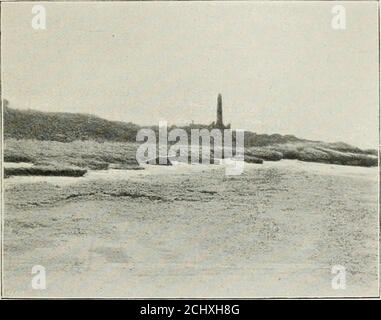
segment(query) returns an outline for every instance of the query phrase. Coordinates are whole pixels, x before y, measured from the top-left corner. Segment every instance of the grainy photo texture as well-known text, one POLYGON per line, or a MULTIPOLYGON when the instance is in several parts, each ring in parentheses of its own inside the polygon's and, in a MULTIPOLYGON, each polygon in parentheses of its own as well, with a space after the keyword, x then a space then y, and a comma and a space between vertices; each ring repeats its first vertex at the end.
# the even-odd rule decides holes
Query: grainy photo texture
POLYGON ((379 96, 379 40, 378 1, 324 2, 156 2, 10 2, 1 4, 1 73, 3 138, 2 145, 2 295, 7 298, 30 297, 214 298, 379 297, 379 206, 378 202, 379 96))

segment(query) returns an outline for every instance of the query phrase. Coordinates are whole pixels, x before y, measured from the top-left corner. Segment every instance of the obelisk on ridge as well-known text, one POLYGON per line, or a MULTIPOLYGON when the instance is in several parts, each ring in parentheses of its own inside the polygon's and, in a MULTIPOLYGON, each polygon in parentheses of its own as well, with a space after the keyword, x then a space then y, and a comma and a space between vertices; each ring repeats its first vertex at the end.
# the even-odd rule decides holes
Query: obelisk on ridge
POLYGON ((216 127, 219 128, 224 128, 223 119, 222 102, 222 98, 221 94, 218 94, 217 103, 217 116, 216 127))

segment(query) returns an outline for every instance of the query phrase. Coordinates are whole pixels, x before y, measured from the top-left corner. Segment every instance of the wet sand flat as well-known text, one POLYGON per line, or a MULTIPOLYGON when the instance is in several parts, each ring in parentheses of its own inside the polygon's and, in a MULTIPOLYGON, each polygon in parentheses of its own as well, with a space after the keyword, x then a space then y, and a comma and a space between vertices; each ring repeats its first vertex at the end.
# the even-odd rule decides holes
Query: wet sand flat
POLYGON ((5 296, 48 296, 197 297, 374 296, 378 294, 378 249, 377 168, 363 168, 284 161, 245 166, 245 172, 239 176, 226 176, 223 168, 216 166, 195 166, 171 168, 153 167, 143 171, 110 171, 91 172, 85 177, 67 181, 38 179, 34 181, 9 179, 5 183, 4 286, 5 296), (31 269, 35 264, 46 267, 47 285, 46 290, 32 290, 31 285, 31 269), (333 291, 331 268, 335 265, 343 265, 347 271, 347 289, 333 291))

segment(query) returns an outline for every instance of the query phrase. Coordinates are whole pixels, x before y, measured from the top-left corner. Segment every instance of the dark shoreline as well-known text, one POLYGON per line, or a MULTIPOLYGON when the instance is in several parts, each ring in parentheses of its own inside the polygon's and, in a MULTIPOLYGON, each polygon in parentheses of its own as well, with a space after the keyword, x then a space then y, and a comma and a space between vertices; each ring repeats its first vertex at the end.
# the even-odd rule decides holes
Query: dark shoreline
POLYGON ((59 176, 78 177, 82 177, 87 173, 87 169, 75 168, 58 168, 50 167, 35 166, 26 168, 25 167, 15 168, 4 168, 4 178, 11 176, 59 176))

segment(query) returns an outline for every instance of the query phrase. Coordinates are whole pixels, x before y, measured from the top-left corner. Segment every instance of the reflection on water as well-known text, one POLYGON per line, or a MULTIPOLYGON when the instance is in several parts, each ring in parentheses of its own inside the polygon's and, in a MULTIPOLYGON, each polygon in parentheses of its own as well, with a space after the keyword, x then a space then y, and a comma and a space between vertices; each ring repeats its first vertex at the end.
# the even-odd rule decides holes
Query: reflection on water
MULTIPOLYGON (((64 185, 82 182, 92 180, 125 180, 137 178, 144 178, 144 176, 153 175, 186 174, 214 170, 222 170, 227 166, 223 164, 219 165, 189 164, 179 163, 172 166, 143 165, 144 170, 120 170, 116 169, 100 170, 89 170, 87 174, 82 177, 37 176, 14 176, 4 179, 5 186, 22 183, 48 182, 54 185, 64 185)), ((320 175, 328 175, 350 177, 374 180, 378 180, 378 167, 369 168, 363 167, 347 166, 328 164, 305 162, 294 160, 282 160, 277 162, 267 161, 262 164, 253 164, 245 163, 245 171, 262 169, 277 168, 284 170, 289 170, 312 173, 320 175)), ((32 165, 28 163, 15 164, 20 167, 32 165)), ((4 163, 5 166, 9 167, 16 165, 12 163, 4 163)))
POLYGON ((216 169, 220 166, 212 165, 206 165, 200 164, 192 165, 180 163, 175 164, 177 165, 169 166, 143 165, 144 170, 123 170, 119 169, 97 170, 89 170, 84 176, 80 177, 50 176, 12 176, 4 180, 5 182, 5 186, 9 186, 13 184, 27 183, 46 182, 56 185, 67 185, 92 180, 125 180, 142 177, 149 175, 151 175, 185 174, 195 172, 199 172, 216 169))
POLYGON ((55 176, 11 176, 11 177, 4 179, 4 183, 5 187, 10 186, 16 184, 35 183, 42 182, 46 182, 50 183, 54 185, 66 185, 80 182, 81 181, 85 181, 84 177, 75 177, 55 176))
POLYGON ((7 168, 28 168, 33 166, 33 163, 21 162, 4 162, 4 167, 7 168))

